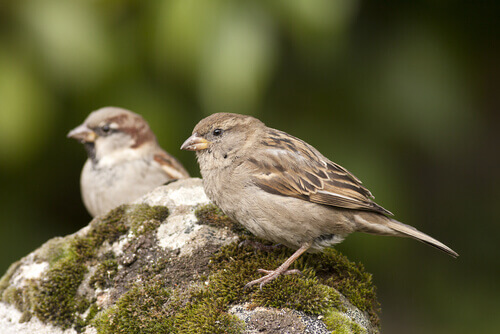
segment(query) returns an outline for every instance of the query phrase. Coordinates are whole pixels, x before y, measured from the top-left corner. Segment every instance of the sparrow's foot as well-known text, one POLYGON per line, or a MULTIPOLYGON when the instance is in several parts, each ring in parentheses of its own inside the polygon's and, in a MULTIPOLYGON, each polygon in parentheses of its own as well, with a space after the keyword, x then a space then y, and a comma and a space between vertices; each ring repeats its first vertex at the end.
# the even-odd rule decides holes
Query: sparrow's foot
POLYGON ((275 271, 270 271, 262 269, 257 270, 262 273, 266 273, 267 275, 255 280, 248 283, 244 286, 244 290, 256 284, 259 284, 261 290, 264 285, 270 282, 282 274, 286 275, 290 274, 294 274, 301 273, 300 271, 296 269, 292 270, 288 270, 289 266, 303 253, 312 245, 308 242, 303 244, 303 245, 279 267, 275 271))
POLYGON ((259 284, 260 290, 262 290, 262 287, 276 278, 281 275, 299 274, 301 275, 302 274, 300 270, 296 269, 288 270, 286 270, 286 268, 279 267, 279 268, 273 271, 262 269, 258 269, 259 272, 268 274, 258 279, 252 281, 248 283, 244 286, 244 289, 247 289, 256 284, 259 284))
POLYGON ((239 247, 247 246, 247 245, 252 247, 255 249, 263 251, 271 251, 282 247, 284 246, 280 244, 270 245, 265 245, 259 242, 251 240, 243 240, 239 245, 239 247))

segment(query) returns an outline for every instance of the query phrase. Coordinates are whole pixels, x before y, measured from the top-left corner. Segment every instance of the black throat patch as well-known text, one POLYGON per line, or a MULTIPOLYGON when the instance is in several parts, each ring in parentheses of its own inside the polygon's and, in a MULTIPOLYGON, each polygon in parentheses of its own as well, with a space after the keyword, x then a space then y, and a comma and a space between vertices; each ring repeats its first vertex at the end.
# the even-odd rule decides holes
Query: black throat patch
POLYGON ((96 156, 95 145, 93 142, 84 142, 84 147, 87 153, 89 159, 95 164, 99 161, 96 160, 96 156))

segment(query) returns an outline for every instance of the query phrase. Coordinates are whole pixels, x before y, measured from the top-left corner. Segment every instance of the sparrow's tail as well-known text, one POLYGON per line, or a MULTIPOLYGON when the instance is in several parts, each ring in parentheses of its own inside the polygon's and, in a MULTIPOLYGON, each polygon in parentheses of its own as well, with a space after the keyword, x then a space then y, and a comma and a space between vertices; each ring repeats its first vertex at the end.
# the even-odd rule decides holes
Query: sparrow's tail
POLYGON ((385 216, 377 214, 376 222, 373 222, 373 216, 369 218, 358 216, 354 218, 358 224, 358 230, 363 232, 382 235, 388 235, 410 237, 419 241, 425 243, 438 249, 456 258, 460 255, 447 246, 439 241, 420 231, 413 227, 400 222, 385 216))

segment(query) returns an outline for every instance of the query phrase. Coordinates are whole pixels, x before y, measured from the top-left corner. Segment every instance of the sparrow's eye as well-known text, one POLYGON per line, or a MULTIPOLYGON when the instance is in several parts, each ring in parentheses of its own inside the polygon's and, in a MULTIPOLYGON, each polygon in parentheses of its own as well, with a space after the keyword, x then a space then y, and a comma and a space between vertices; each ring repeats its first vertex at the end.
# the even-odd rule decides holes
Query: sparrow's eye
POLYGON ((220 136, 222 133, 223 132, 222 129, 218 128, 214 130, 213 133, 214 136, 220 136))
POLYGON ((108 133, 111 129, 109 125, 107 124, 106 124, 102 126, 102 130, 104 133, 108 133))

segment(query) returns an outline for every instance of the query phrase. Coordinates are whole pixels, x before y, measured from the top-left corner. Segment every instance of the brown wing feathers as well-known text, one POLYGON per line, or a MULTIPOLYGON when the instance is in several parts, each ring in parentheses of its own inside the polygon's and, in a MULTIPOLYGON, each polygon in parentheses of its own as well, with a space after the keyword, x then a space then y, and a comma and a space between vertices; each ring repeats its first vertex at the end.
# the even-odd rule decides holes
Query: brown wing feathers
POLYGON ((180 163, 174 157, 164 151, 159 154, 154 155, 154 160, 159 163, 166 174, 172 179, 178 179, 190 177, 188 173, 180 163))
POLYGON ((351 209, 369 210, 388 215, 393 215, 389 211, 376 204, 370 191, 361 185, 361 181, 342 167, 330 161, 321 155, 316 149, 299 139, 277 130, 271 130, 261 142, 268 148, 261 154, 264 158, 258 161, 252 157, 249 161, 255 167, 254 181, 256 185, 268 192, 285 196, 290 196, 321 204, 351 209))

